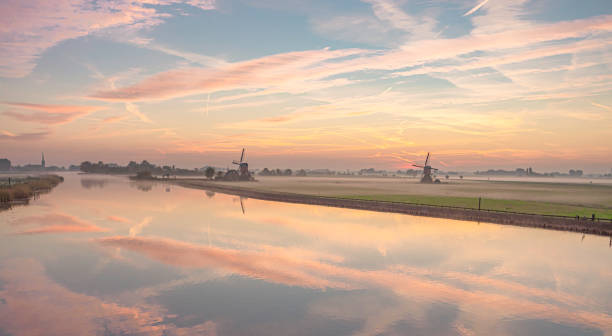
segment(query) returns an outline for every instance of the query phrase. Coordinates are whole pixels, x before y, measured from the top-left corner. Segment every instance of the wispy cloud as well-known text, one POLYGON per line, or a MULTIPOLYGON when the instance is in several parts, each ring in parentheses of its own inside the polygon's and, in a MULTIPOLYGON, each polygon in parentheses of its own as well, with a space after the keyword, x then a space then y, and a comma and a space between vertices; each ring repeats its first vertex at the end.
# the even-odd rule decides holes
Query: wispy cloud
POLYGON ((0 140, 24 141, 40 140, 46 138, 52 132, 48 131, 39 132, 25 133, 20 133, 16 134, 5 130, 0 130, 0 140))
POLYGON ((21 235, 27 235, 53 233, 86 232, 102 232, 107 231, 107 229, 101 228, 75 216, 62 213, 49 213, 49 214, 29 216, 20 218, 11 222, 12 225, 19 226, 25 226, 34 225, 38 227, 20 231, 14 234, 21 235))
POLYGON ((2 114, 14 119, 26 122, 32 122, 52 125, 57 124, 64 124, 96 111, 103 109, 103 107, 97 106, 60 105, 49 105, 15 102, 4 102, 3 104, 14 108, 16 109, 5 111, 2 114))
POLYGON ((61 225, 51 225, 46 227, 30 229, 22 231, 16 233, 16 235, 33 235, 38 234, 61 233, 66 233, 89 232, 104 232, 108 230, 95 226, 83 226, 61 225))
POLYGON ((412 40, 418 40, 431 38, 435 35, 432 31, 436 25, 437 21, 432 16, 418 16, 410 15, 405 11, 393 0, 361 0, 371 4, 374 13, 380 20, 389 24, 394 28, 409 32, 412 40))
POLYGON ((197 68, 174 70, 158 74, 132 86, 115 90, 100 91, 93 94, 91 98, 119 101, 135 101, 147 99, 164 99, 220 90, 273 86, 299 79, 307 70, 325 61, 329 61, 339 58, 364 53, 365 51, 357 49, 336 50, 322 49, 273 55, 247 61, 234 63, 228 66, 215 69, 207 69, 197 68))
POLYGON ((206 10, 213 9, 216 1, 198 0, 155 0, 135 1, 123 0, 108 2, 102 2, 94 4, 85 0, 60 0, 51 2, 43 0, 37 0, 25 2, 16 0, 0 1, 0 11, 6 19, 3 23, 0 32, 0 76, 11 77, 22 77, 30 73, 35 66, 38 58, 45 50, 64 40, 76 38, 107 29, 121 27, 127 27, 131 29, 138 30, 160 24, 169 14, 158 12, 152 5, 169 5, 175 3, 185 3, 206 10))
POLYGON ((102 123, 113 123, 127 119, 127 117, 125 116, 109 116, 111 117, 104 118, 102 121, 102 123))
POLYGON ((376 287, 391 291, 400 297, 413 299, 416 295, 422 300, 437 301, 441 300, 474 306, 486 306, 491 308, 489 302, 496 302, 495 308, 488 313, 505 316, 509 313, 547 319, 552 318, 600 327, 608 325, 612 320, 607 314, 589 312, 588 306, 582 298, 549 290, 534 289, 517 283, 476 275, 464 274, 457 272, 440 273, 414 268, 395 266, 374 270, 361 270, 316 259, 317 254, 296 254, 282 253, 278 248, 260 251, 230 249, 187 243, 170 239, 114 236, 94 240, 103 246, 121 248, 140 253, 152 259, 171 265, 189 268, 211 268, 289 286, 299 286, 309 288, 329 288, 354 289, 376 287), (456 279, 478 289, 467 290, 453 282, 444 279, 456 279), (544 297, 555 302, 564 302, 563 306, 533 300, 534 297, 544 297), (441 280, 432 282, 432 276, 441 280))
POLYGON ((581 37, 597 31, 612 31, 612 20, 607 16, 601 16, 596 18, 525 27, 489 34, 449 39, 422 40, 409 43, 402 48, 383 52, 368 51, 355 49, 337 50, 332 51, 327 49, 285 53, 232 64, 224 67, 212 69, 197 68, 172 70, 152 76, 134 85, 113 90, 106 90, 93 93, 92 97, 97 99, 130 102, 149 99, 165 99, 222 90, 278 88, 279 91, 286 91, 296 87, 308 91, 312 82, 325 79, 334 75, 367 69, 394 70, 422 64, 438 60, 449 59, 476 51, 494 51, 515 49, 549 41, 581 37))
POLYGON ((182 326, 161 323, 167 314, 160 306, 148 304, 136 304, 132 306, 118 303, 87 294, 74 292, 50 278, 42 264, 31 259, 5 259, 0 266, 0 281, 3 285, 0 291, 3 300, 0 306, 0 323, 5 333, 32 335, 42 334, 51 335, 94 335, 106 330, 115 333, 126 333, 159 336, 166 335, 203 335, 212 336, 217 335, 214 323, 209 321, 201 324, 182 326))
POLYGON ((123 217, 111 215, 106 218, 111 221, 123 223, 131 223, 132 221, 123 217))

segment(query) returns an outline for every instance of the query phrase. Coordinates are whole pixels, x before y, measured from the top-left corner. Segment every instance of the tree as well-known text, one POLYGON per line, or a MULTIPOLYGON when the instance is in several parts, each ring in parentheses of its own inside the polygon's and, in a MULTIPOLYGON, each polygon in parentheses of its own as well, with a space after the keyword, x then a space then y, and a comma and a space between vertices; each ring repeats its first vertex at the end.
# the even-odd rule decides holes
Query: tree
POLYGON ((287 169, 284 171, 284 175, 289 176, 293 175, 292 174, 292 170, 291 169, 287 169))
POLYGON ((215 175, 215 169, 212 167, 207 167, 205 171, 205 176, 210 179, 215 175))
POLYGON ((11 166, 11 161, 5 158, 1 159, 0 160, 0 170, 5 171, 6 171, 10 170, 11 166))
POLYGON ((583 171, 581 170, 575 170, 571 169, 570 171, 569 169, 569 175, 572 176, 581 176, 583 175, 583 171))
POLYGON ((80 166, 80 170, 84 172, 90 172, 92 167, 92 166, 91 162, 87 161, 83 161, 80 166))

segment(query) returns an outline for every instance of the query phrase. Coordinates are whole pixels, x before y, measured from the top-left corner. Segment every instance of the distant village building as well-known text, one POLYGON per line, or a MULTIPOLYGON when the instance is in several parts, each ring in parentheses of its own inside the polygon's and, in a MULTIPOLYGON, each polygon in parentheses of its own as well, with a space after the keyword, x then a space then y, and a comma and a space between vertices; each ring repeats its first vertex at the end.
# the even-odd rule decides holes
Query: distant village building
POLYGON ((1 158, 3 159, 0 159, 0 171, 7 171, 11 169, 11 161, 5 158, 1 158))

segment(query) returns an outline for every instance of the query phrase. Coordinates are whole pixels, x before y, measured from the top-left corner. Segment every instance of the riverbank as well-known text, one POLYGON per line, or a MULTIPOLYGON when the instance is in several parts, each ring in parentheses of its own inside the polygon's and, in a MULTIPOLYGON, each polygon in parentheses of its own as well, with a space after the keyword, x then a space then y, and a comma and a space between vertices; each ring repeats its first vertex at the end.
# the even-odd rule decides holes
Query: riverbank
POLYGON ((0 210, 9 208, 15 205, 23 204, 27 204, 31 198, 42 192, 46 192, 49 191, 64 180, 63 176, 53 175, 41 175, 39 176, 18 177, 12 176, 4 177, 0 179, 0 210))
MULTIPOLYGON (((344 192, 339 197, 327 194, 315 194, 304 192, 298 188, 293 192, 274 190, 267 184, 253 183, 249 184, 241 183, 232 184, 212 182, 204 180, 194 180, 186 179, 172 182, 185 187, 208 190, 218 192, 265 200, 339 207, 384 212, 391 212, 422 216, 434 217, 512 225, 543 228, 567 231, 582 232, 607 236, 612 235, 612 221, 601 219, 592 220, 591 216, 568 217, 540 214, 509 212, 502 210, 494 210, 429 204, 416 204, 405 201, 392 201, 362 198, 363 190, 347 194, 345 188, 340 187, 336 192, 344 192)), ((326 182, 332 185, 342 183, 331 179, 326 182)), ((323 188, 318 190, 326 193, 327 189, 323 188)), ((559 186, 551 186, 552 189, 559 186)))

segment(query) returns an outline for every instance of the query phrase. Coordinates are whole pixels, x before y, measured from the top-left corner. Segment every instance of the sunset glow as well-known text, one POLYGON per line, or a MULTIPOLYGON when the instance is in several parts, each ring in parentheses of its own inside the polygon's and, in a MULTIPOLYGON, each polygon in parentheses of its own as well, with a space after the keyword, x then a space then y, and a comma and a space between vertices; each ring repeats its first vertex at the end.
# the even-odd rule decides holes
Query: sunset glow
MULTIPOLYGON (((448 170, 531 167, 542 171, 581 168, 586 172, 609 173, 612 164, 612 4, 609 0, 570 1, 566 0, 482 0, 417 1, 399 0, 329 1, 156 0, 99 2, 86 0, 33 1, 1 0, 0 9, 0 157, 10 158, 14 165, 39 161, 43 151, 49 165, 65 166, 87 160, 123 163, 133 160, 188 167, 227 166, 245 146, 251 167, 359 169, 363 168, 404 169, 421 160, 431 151, 434 165, 448 170)), ((84 230, 97 230, 96 226, 84 226, 84 230)))

